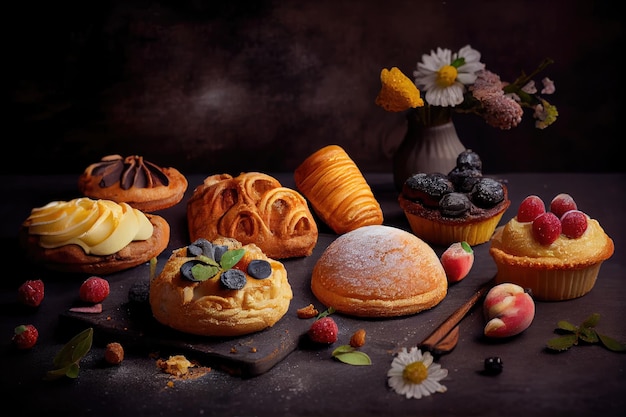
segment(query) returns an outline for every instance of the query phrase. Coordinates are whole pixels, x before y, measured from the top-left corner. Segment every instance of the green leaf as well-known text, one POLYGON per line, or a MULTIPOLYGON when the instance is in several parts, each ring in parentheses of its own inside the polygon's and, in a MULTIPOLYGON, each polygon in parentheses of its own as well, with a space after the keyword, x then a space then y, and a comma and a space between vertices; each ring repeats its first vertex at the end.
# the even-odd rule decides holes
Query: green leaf
POLYGON ((567 350, 577 343, 579 337, 575 334, 569 334, 550 339, 547 343, 547 347, 552 350, 563 351, 567 350))
POLYGON ((80 368, 78 363, 72 363, 66 370, 66 371, 65 375, 70 378, 74 379, 78 377, 80 369, 80 368))
POLYGON ((596 332, 593 328, 588 328, 584 326, 580 328, 579 333, 579 338, 584 341, 588 343, 596 343, 599 341, 598 336, 596 332))
POLYGON ((198 281, 205 281, 217 275, 220 270, 218 266, 199 264, 197 264, 192 267, 191 272, 194 279, 198 281))
POLYGON ((93 337, 93 328, 87 328, 75 336, 58 352, 53 361, 53 364, 58 368, 64 367, 82 358, 91 348, 93 337))
POLYGON ((80 370, 79 361, 88 353, 91 348, 93 340, 93 328, 87 328, 72 338, 57 354, 53 360, 56 370, 48 371, 44 379, 49 380, 57 379, 63 376, 67 376, 71 378, 77 378, 80 370))
POLYGON ((211 265, 218 267, 219 267, 219 264, 213 259, 207 256, 203 255, 198 255, 197 254, 196 259, 206 264, 211 265))
POLYGON ((581 326, 585 328, 592 328, 596 327, 597 323, 599 322, 600 316, 598 313, 594 313, 583 322, 581 326))
POLYGON ((355 348, 349 345, 342 345, 338 347, 332 352, 332 355, 333 357, 339 354, 345 353, 352 352, 356 350, 355 348))
POLYGON ((338 360, 344 363, 352 365, 357 366, 371 365, 372 364, 371 360, 368 355, 363 352, 359 351, 354 351, 352 352, 340 353, 333 356, 338 360))
POLYGON ((231 269, 235 265, 241 260, 245 253, 245 249, 241 248, 239 249, 226 251, 222 256, 220 262, 221 267, 225 270, 231 269))
POLYGON ((596 332, 595 328, 599 321, 600 317, 599 313, 595 313, 591 315, 578 327, 566 321, 559 321, 557 330, 564 330, 571 333, 556 338, 550 339, 547 343, 547 347, 554 350, 561 351, 566 350, 573 346, 578 344, 578 339, 591 344, 601 342, 603 346, 612 351, 617 352, 622 352, 626 351, 626 345, 608 336, 596 332))
POLYGON ((557 323, 557 328, 563 330, 574 332, 578 331, 578 327, 568 321, 562 320, 557 323))
POLYGON ((316 318, 316 320, 334 313, 336 311, 335 308, 331 307, 328 308, 328 309, 318 314, 318 315, 316 318))
POLYGON ((626 344, 623 344, 618 341, 617 340, 605 335, 597 333, 598 336, 603 345, 608 349, 612 351, 618 352, 622 352, 626 351, 626 344))
POLYGON ((471 247, 466 241, 462 241, 461 244, 461 245, 465 252, 470 253, 470 254, 473 253, 473 249, 471 247))
POLYGON ((368 355, 364 353, 349 345, 342 345, 333 350, 332 356, 338 360, 347 364, 358 366, 367 365, 371 365, 371 360, 368 355))
POLYGON ((49 371, 46 373, 45 380, 53 380, 58 379, 66 375, 67 370, 67 366, 63 368, 57 369, 49 371))

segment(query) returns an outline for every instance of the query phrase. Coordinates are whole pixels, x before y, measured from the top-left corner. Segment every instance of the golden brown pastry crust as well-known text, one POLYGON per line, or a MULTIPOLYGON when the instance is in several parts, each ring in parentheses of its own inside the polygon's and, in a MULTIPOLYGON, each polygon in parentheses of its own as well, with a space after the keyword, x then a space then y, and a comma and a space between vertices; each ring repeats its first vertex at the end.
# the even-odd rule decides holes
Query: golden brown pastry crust
MULTIPOLYGON (((219 277, 214 277, 202 282, 193 282, 181 277, 180 266, 194 257, 187 257, 187 247, 174 250, 162 271, 150 284, 150 304, 154 317, 161 323, 182 332, 205 336, 237 336, 256 332, 272 326, 287 313, 293 295, 284 265, 278 261, 268 258, 254 243, 243 246, 247 251, 243 259, 235 266, 245 272, 248 263, 254 259, 264 259, 271 263, 272 275, 264 279, 255 279, 246 274, 247 282, 242 290, 229 290, 221 286, 219 277)), ((217 238, 213 243, 234 249, 242 247, 241 243, 233 239, 225 238, 217 238)))
POLYGON ((170 238, 170 226, 164 218, 156 215, 146 214, 147 218, 153 226, 153 235, 145 241, 133 241, 121 250, 111 255, 104 256, 88 255, 80 246, 72 244, 50 249, 41 248, 38 243, 39 237, 35 235, 29 235, 27 227, 22 227, 19 232, 19 241, 29 258, 49 269, 64 272, 104 275, 128 269, 139 265, 157 256, 166 249, 170 238))
POLYGON ((78 190, 86 196, 95 199, 106 199, 114 201, 118 203, 125 202, 135 208, 144 212, 152 212, 168 208, 177 204, 181 201, 188 186, 188 182, 185 176, 176 169, 171 167, 163 167, 159 170, 168 178, 169 182, 167 186, 163 185, 142 188, 133 186, 127 189, 122 188, 120 180, 106 187, 101 187, 102 175, 95 175, 93 171, 100 163, 95 163, 88 166, 80 176, 78 182, 78 190))
POLYGON ((365 226, 340 236, 329 245, 317 262, 312 272, 311 289, 318 300, 328 307, 333 307, 341 313, 364 317, 393 317, 413 314, 434 307, 446 296, 448 285, 446 275, 438 257, 430 246, 412 234, 400 229, 387 226, 374 225, 365 226))
POLYGON ((383 223, 383 214, 379 204, 362 174, 354 162, 340 146, 334 145, 329 145, 317 151, 308 157, 294 172, 295 185, 309 201, 319 218, 338 234, 342 234, 362 226, 371 225, 379 225, 383 223))
POLYGON ((228 174, 220 174, 207 177, 202 184, 195 189, 187 204, 188 227, 191 241, 203 238, 211 241, 221 236, 233 238, 244 244, 254 243, 268 256, 275 259, 309 256, 317 243, 318 229, 312 214, 304 197, 294 190, 281 186, 280 182, 269 175, 257 172, 250 172, 234 177, 228 174))

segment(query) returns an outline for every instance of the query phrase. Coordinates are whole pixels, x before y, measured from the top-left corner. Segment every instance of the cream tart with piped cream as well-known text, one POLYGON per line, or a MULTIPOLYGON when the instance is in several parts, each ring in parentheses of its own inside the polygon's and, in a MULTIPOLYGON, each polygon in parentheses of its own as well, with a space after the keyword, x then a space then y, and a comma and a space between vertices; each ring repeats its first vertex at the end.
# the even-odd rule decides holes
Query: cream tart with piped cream
POLYGON ((42 207, 32 209, 30 214, 22 224, 19 231, 19 241, 28 258, 49 269, 58 271, 94 274, 107 274, 135 267, 159 255, 168 246, 170 235, 170 227, 165 219, 157 215, 145 214, 126 203, 119 203, 109 200, 95 200, 84 197, 68 201, 53 201, 42 207))

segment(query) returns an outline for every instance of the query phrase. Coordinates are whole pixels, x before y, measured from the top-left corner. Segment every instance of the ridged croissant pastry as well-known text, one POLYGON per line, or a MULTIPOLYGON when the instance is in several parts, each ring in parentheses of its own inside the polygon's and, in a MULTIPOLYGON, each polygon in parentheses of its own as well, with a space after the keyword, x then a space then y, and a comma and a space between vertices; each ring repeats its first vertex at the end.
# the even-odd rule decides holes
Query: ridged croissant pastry
POLYGON ((294 190, 283 186, 274 177, 258 172, 250 172, 234 177, 228 174, 219 174, 207 177, 202 184, 196 188, 187 204, 188 226, 191 242, 201 237, 211 241, 219 237, 233 238, 244 244, 254 243, 268 256, 275 259, 310 256, 318 240, 318 229, 312 214, 304 197, 294 190))
POLYGON ((359 169, 342 147, 335 145, 329 145, 317 151, 308 157, 295 171, 294 176, 296 186, 309 201, 319 218, 338 234, 342 234, 367 225, 380 225, 383 221, 383 213, 368 184, 359 169))

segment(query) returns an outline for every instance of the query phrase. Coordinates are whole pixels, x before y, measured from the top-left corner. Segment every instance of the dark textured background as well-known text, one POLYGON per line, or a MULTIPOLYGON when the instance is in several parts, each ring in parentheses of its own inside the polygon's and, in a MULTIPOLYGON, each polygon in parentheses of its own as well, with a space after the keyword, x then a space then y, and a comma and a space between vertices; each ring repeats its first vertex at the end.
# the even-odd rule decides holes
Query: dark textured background
POLYGON ((106 154, 139 154, 160 165, 176 167, 184 173, 207 174, 258 170, 271 172, 292 170, 312 152, 332 142, 343 146, 363 171, 387 172, 391 169, 390 155, 401 139, 406 126, 401 115, 386 112, 374 104, 381 68, 397 66, 410 77, 422 54, 438 47, 456 50, 468 43, 482 53, 482 62, 504 79, 512 80, 523 70, 530 72, 546 56, 556 61, 544 74, 555 81, 557 90, 549 99, 561 113, 555 125, 543 130, 534 129, 531 114, 526 112, 522 125, 509 132, 491 128, 475 115, 457 115, 455 122, 462 141, 481 155, 485 172, 624 171, 617 149, 624 88, 619 64, 623 46, 622 17, 606 2, 586 0, 528 1, 350 1, 346 0, 217 2, 187 1, 110 1, 12 2, 5 13, 5 87, 8 96, 7 127, 11 153, 1 173, 77 173, 106 154))

